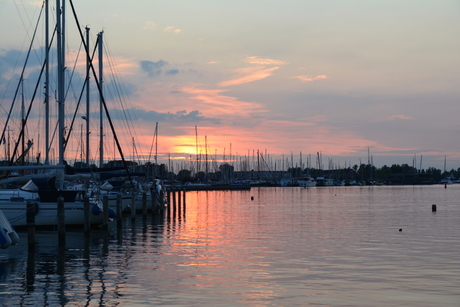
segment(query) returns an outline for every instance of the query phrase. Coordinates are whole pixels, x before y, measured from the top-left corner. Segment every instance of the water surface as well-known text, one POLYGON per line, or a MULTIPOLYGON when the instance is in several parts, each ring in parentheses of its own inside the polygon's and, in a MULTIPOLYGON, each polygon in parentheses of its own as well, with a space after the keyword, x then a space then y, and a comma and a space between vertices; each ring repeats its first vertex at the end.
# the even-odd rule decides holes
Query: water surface
POLYGON ((56 232, 38 232, 35 252, 27 251, 27 235, 22 232, 20 245, 0 251, 0 300, 3 306, 28 306, 32 305, 71 306, 298 306, 460 306, 460 186, 436 186, 379 187, 271 188, 254 188, 249 191, 211 191, 187 192, 186 210, 145 219, 139 214, 134 221, 125 217, 122 231, 117 231, 116 224, 107 232, 94 230, 88 240, 79 232, 68 232, 66 248, 58 248, 56 232), (437 205, 437 212, 431 212, 432 203, 437 205))

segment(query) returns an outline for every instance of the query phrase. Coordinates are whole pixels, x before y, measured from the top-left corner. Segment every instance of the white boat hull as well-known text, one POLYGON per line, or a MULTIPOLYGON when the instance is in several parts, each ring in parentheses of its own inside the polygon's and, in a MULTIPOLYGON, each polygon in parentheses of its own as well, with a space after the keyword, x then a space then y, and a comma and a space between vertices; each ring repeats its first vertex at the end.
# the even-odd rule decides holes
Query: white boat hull
MULTIPOLYGON (((13 227, 20 227, 27 226, 27 221, 26 212, 27 202, 23 201, 19 202, 8 202, 0 203, 0 208, 13 227)), ((52 203, 34 202, 35 206, 35 226, 49 226, 58 225, 58 220, 57 203, 52 203)), ((85 220, 84 217, 84 202, 65 203, 65 221, 66 225, 84 225, 85 220)), ((90 209, 90 224, 103 224, 103 217, 102 208, 97 204, 91 204, 90 209)))

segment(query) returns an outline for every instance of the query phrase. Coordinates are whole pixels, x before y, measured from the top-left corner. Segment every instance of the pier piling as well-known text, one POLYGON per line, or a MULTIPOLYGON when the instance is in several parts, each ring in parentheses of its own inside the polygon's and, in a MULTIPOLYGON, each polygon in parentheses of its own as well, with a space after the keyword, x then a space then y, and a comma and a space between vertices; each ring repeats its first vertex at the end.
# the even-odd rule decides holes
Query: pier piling
POLYGON ((58 239, 59 245, 65 245, 66 234, 65 231, 66 231, 65 226, 65 213, 64 198, 60 196, 57 199, 57 205, 58 225, 58 239))
POLYGON ((122 197, 121 193, 118 193, 117 196, 116 203, 116 207, 117 225, 117 229, 121 229, 122 227, 122 197))
POLYGON ((106 195, 103 196, 103 202, 102 200, 103 206, 103 223, 102 227, 105 231, 106 230, 108 229, 109 217, 109 213, 108 196, 106 195))
POLYGON ((84 200, 84 228, 85 236, 89 236, 90 234, 90 200, 89 195, 85 195, 84 200))
POLYGON ((146 192, 143 192, 142 195, 142 212, 144 219, 147 215, 147 196, 146 192))
POLYGON ((35 246, 36 241, 35 234, 35 204, 32 200, 28 200, 26 205, 27 207, 26 214, 26 218, 28 233, 28 244, 29 248, 35 246))
POLYGON ((135 195, 134 191, 132 191, 131 198, 131 219, 135 219, 136 210, 135 195))

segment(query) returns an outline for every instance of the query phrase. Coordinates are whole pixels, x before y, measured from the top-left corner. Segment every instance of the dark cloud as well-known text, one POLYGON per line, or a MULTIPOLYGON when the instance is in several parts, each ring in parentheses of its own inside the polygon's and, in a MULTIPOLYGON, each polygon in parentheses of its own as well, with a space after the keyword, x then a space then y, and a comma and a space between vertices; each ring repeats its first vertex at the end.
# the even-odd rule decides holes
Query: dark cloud
POLYGON ((194 111, 188 112, 184 110, 173 113, 169 112, 165 113, 162 113, 154 111, 146 111, 141 109, 135 108, 129 108, 131 109, 124 110, 114 109, 110 110, 110 114, 113 119, 132 119, 150 121, 170 121, 193 122, 208 122, 216 124, 220 124, 220 119, 214 118, 210 118, 202 116, 200 112, 196 110, 194 111))
POLYGON ((140 65, 142 70, 147 73, 149 77, 154 77, 160 75, 163 71, 164 66, 168 65, 168 62, 167 62, 163 60, 159 60, 158 62, 148 61, 140 61, 140 65))
POLYGON ((165 73, 169 75, 174 75, 179 73, 179 70, 175 69, 170 69, 172 70, 169 70, 165 73))

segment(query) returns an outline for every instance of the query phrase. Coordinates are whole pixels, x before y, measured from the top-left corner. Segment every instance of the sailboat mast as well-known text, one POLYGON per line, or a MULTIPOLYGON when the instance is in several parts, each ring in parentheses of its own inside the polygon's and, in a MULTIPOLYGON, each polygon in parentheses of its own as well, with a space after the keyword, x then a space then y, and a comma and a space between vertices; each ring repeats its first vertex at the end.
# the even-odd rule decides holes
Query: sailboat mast
POLYGON ((61 9, 60 0, 56 0, 57 24, 57 50, 58 72, 58 109, 59 143, 59 147, 58 152, 59 156, 59 160, 58 164, 63 165, 64 163, 64 148, 63 144, 64 136, 64 114, 65 116, 64 109, 65 102, 64 87, 64 77, 65 79, 64 71, 65 67, 64 46, 65 41, 64 32, 64 27, 61 25, 64 20, 64 6, 65 0, 61 9))
POLYGON ((90 64, 89 45, 90 41, 89 36, 90 28, 86 27, 86 82, 86 167, 89 167, 90 147, 90 138, 89 140, 90 134, 89 128, 90 122, 90 110, 89 106, 90 102, 90 87, 89 83, 90 75, 90 64))
POLYGON ((103 62, 102 64, 103 56, 103 31, 101 31, 98 35, 98 41, 99 63, 99 75, 100 97, 100 162, 100 166, 98 167, 103 167, 103 159, 104 155, 103 144, 103 62))
POLYGON ((49 165, 49 151, 50 145, 49 134, 50 136, 49 129, 49 120, 50 116, 49 111, 49 2, 50 1, 46 0, 45 21, 45 49, 46 47, 45 54, 46 58, 45 73, 45 165, 49 165))

